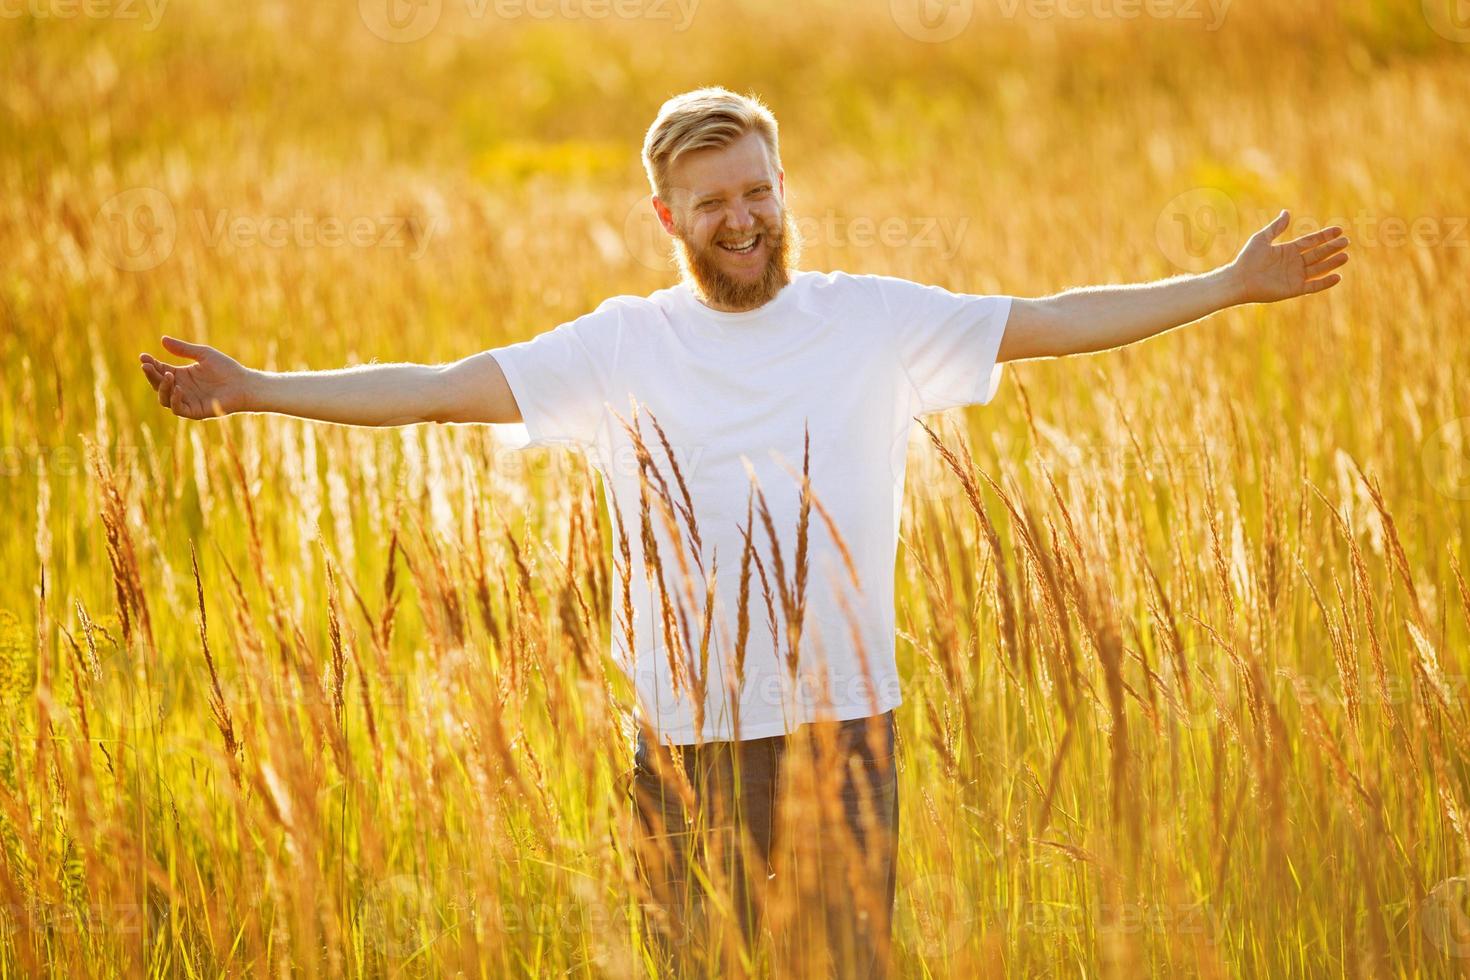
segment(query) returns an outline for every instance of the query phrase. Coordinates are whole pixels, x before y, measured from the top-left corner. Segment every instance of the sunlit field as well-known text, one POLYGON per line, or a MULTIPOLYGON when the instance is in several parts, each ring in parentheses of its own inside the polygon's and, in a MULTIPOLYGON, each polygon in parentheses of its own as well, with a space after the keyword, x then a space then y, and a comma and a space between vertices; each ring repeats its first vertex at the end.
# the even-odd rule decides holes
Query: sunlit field
MULTIPOLYGON (((1343 283, 1324 295, 1236 308, 1122 351, 1010 363, 993 402, 924 417, 911 443, 898 571, 900 850, 893 961, 899 976, 1417 977, 1470 973, 1470 382, 1470 22, 1452 2, 814 2, 636 1, 604 5, 478 0, 336 4, 22 0, 0 7, 0 692, 0 962, 5 976, 659 976, 633 859, 627 684, 611 657, 628 624, 611 573, 622 552, 600 480, 581 455, 546 447, 514 452, 514 429, 461 424, 356 429, 257 413, 191 423, 161 408, 136 359, 167 334, 216 346, 250 366, 290 371, 376 361, 442 362, 537 335, 620 293, 644 295, 677 279, 637 155, 662 100, 706 83, 761 95, 780 119, 787 201, 803 234, 802 268, 892 274, 967 292, 1038 296, 1083 284, 1141 281, 1214 268, 1285 206, 1294 236, 1339 223, 1354 245, 1343 283)), ((774 913, 787 939, 746 948, 716 901, 708 930, 685 950, 702 974, 824 976, 825 944, 774 913)))

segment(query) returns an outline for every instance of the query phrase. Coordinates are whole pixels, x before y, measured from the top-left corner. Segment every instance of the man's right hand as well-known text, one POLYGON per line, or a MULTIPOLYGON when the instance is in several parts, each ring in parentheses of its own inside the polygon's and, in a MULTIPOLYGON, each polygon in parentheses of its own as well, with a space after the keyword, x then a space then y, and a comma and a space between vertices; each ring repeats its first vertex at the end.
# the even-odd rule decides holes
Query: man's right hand
POLYGON ((181 418, 205 419, 248 410, 251 371, 229 356, 209 346, 190 343, 164 335, 161 342, 169 353, 190 359, 196 363, 175 366, 161 362, 148 353, 139 354, 142 370, 157 393, 160 404, 181 418))
POLYGON ((389 426, 423 423, 521 423, 520 407, 491 349, 446 364, 376 363, 329 371, 274 372, 250 369, 214 348, 164 336, 165 350, 196 362, 180 366, 166 364, 146 353, 139 355, 142 369, 157 393, 160 403, 181 418, 204 419, 239 412, 273 413, 346 425, 389 426))

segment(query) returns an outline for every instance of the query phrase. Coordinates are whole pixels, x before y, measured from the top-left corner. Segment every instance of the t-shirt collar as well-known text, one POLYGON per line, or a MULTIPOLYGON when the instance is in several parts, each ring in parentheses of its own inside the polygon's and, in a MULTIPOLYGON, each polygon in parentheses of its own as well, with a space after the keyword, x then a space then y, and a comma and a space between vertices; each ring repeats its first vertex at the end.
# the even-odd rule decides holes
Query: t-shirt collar
POLYGON ((771 300, 754 309, 740 312, 729 312, 712 309, 700 300, 687 280, 681 282, 674 287, 674 291, 685 310, 693 313, 696 322, 717 327, 763 320, 785 311, 794 304, 799 280, 806 273, 801 270, 792 270, 790 279, 771 300))

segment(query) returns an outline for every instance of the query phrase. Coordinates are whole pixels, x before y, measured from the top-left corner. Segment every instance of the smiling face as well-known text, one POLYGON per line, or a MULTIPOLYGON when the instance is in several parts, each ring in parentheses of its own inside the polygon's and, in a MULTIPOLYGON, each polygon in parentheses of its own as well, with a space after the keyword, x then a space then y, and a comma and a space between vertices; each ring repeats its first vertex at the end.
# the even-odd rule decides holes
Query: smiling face
POLYGON ((728 312, 742 312, 766 304, 789 280, 795 257, 795 229, 784 203, 784 172, 776 169, 759 134, 752 130, 724 147, 694 150, 681 157, 669 170, 670 202, 655 196, 652 201, 665 230, 674 237, 681 270, 709 307, 728 312))

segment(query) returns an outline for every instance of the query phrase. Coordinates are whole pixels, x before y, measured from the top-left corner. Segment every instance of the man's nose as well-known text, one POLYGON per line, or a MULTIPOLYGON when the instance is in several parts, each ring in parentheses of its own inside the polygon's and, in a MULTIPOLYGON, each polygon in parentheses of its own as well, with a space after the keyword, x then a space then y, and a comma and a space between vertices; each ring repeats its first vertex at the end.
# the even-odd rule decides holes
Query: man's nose
POLYGON ((740 232, 754 230, 757 224, 754 213, 745 204, 739 204, 727 210, 726 225, 732 231, 740 232))

